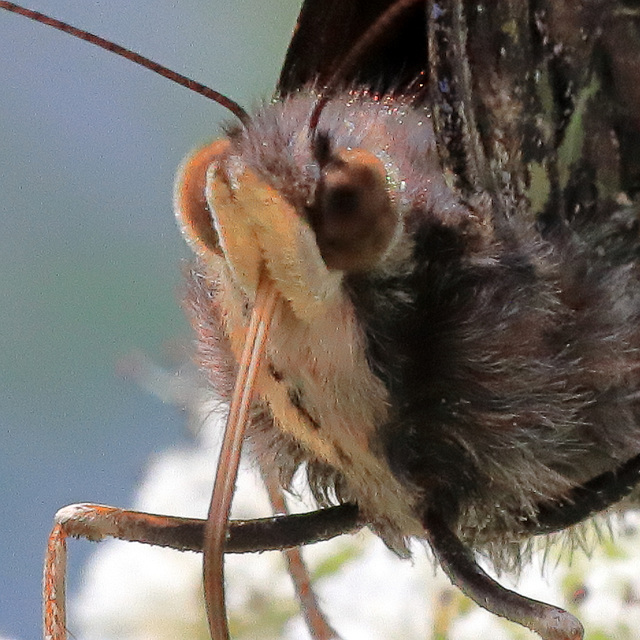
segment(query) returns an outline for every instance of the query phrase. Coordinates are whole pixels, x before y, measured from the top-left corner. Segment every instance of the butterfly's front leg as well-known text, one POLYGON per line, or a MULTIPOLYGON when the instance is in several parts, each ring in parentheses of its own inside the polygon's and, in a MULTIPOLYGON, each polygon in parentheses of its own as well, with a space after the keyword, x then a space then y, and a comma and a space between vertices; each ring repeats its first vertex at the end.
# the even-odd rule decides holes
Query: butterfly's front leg
POLYGON ((66 541, 69 536, 97 541, 108 537, 183 550, 202 551, 203 521, 192 519, 158 515, 124 510, 104 505, 90 504, 75 504, 63 508, 56 513, 53 530, 49 537, 45 561, 43 585, 44 621, 44 640, 67 640, 65 587, 66 579, 66 541))
MULTIPOLYGON (((45 561, 43 586, 44 618, 44 640, 67 640, 65 591, 66 575, 66 539, 70 537, 99 541, 106 538, 112 538, 187 551, 202 552, 203 547, 205 520, 152 514, 121 509, 103 505, 82 503, 68 506, 58 511, 48 543, 45 561)), ((242 553, 291 548, 304 544, 326 540, 361 527, 358 510, 354 505, 345 504, 340 506, 303 514, 285 515, 253 520, 230 522, 225 547, 226 553, 242 553)))

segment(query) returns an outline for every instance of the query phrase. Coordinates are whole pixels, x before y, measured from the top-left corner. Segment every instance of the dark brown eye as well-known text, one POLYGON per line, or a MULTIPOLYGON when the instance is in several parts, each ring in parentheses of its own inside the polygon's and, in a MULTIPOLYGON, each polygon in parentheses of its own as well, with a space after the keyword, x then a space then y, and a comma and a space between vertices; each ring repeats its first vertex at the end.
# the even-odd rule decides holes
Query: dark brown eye
POLYGON ((357 216, 359 212, 360 200, 358 188, 352 185, 341 185, 330 189, 326 189, 322 199, 321 208, 325 215, 334 217, 338 221, 347 221, 357 216))
POLYGON ((328 267, 351 272, 369 270, 375 267, 389 250, 401 220, 388 195, 385 168, 380 160, 370 152, 359 149, 338 149, 324 167, 316 195, 316 201, 309 214, 310 222, 316 234, 319 249, 328 267))

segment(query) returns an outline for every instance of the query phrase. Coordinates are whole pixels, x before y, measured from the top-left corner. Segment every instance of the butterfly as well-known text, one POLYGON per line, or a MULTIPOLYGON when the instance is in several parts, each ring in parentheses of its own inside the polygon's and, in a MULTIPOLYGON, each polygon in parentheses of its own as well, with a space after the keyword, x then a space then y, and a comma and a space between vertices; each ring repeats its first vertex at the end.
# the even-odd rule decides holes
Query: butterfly
MULTIPOLYGON (((581 624, 567 612, 504 589, 477 565, 476 554, 485 554, 498 569, 519 565, 531 538, 566 529, 623 500, 636 485, 640 462, 638 419, 639 276, 637 262, 637 141, 639 105, 633 79, 638 69, 637 31, 628 28, 616 2, 574 11, 568 6, 402 2, 348 3, 306 1, 281 75, 277 101, 250 115, 232 106, 242 123, 185 163, 176 195, 179 222, 196 255, 187 305, 200 343, 199 359, 220 396, 231 401, 230 433, 216 485, 232 484, 243 434, 264 468, 274 469, 285 490, 299 468, 304 468, 321 510, 313 514, 226 528, 232 488, 215 489, 207 525, 83 506, 62 510, 51 540, 49 605, 55 609, 56 550, 65 535, 117 535, 182 548, 204 548, 206 599, 213 638, 227 638, 221 566, 224 548, 287 546, 367 525, 401 556, 410 537, 424 538, 452 582, 484 608, 531 628, 544 638, 581 638, 581 624), (250 530, 248 544, 234 537, 250 530)), ((65 627, 52 611, 51 627, 65 627)))

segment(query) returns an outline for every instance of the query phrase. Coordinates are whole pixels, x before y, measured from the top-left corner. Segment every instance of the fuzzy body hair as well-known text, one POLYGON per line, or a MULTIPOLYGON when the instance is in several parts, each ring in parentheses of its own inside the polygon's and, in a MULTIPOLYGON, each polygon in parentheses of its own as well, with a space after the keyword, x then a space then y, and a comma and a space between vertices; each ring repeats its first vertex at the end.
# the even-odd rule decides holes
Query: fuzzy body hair
MULTIPOLYGON (((526 537, 520 524, 524 518, 535 519, 539 506, 559 500, 571 489, 602 472, 613 469, 640 451, 640 291, 637 232, 620 233, 626 214, 546 227, 513 215, 497 225, 490 197, 465 204, 443 175, 428 111, 412 108, 409 102, 351 91, 329 101, 317 126, 337 148, 362 148, 372 152, 386 165, 389 195, 401 218, 401 233, 377 266, 365 272, 342 274, 338 296, 311 327, 302 327, 286 309, 277 317, 268 348, 268 370, 250 432, 253 451, 278 468, 285 487, 302 464, 320 504, 351 500, 362 506, 373 527, 391 547, 403 553, 405 537, 418 534, 425 508, 436 508, 470 547, 488 553, 499 566, 516 557, 526 537), (341 431, 354 444, 341 447, 341 431)), ((247 129, 230 129, 231 153, 284 197, 303 217, 316 192, 320 170, 309 143, 308 121, 316 96, 304 91, 258 110, 247 129)), ((229 337, 234 325, 244 322, 247 302, 234 288, 233 277, 223 262, 193 267, 187 304, 198 335, 200 360, 218 394, 228 399, 237 362, 229 337)))

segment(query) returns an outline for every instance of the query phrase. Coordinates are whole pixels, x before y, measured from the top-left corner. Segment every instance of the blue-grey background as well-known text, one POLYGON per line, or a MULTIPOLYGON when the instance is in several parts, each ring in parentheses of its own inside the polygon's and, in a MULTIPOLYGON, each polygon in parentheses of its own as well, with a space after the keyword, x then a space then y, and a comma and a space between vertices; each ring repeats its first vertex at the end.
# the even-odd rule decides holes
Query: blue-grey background
MULTIPOLYGON (((129 507, 134 486, 150 454, 184 437, 182 415, 116 374, 117 361, 138 348, 161 363, 176 341, 188 341, 189 332, 179 307, 180 261, 188 255, 173 221, 171 197, 174 172, 186 152, 214 137, 224 112, 214 104, 120 58, 24 18, 0 10, 0 350, 0 634, 24 640, 40 636, 40 591, 42 555, 54 512, 65 504, 84 500, 129 507)), ((272 92, 299 7, 299 0, 137 0, 29 0, 29 6, 127 46, 232 96, 247 107, 272 92)), ((90 549, 89 543, 71 543, 71 590, 79 579, 79 568, 90 549)))

